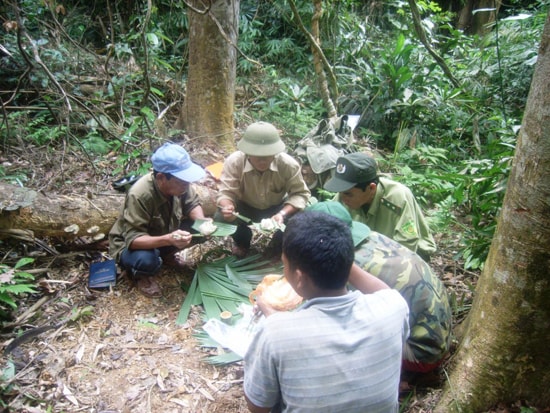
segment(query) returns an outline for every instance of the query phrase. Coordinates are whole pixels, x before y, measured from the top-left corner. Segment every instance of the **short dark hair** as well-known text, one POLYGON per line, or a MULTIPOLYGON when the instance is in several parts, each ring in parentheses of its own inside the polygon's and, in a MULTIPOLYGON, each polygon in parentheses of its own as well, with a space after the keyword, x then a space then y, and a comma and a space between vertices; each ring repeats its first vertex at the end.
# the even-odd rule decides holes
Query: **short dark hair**
POLYGON ((325 213, 314 211, 305 211, 294 215, 288 222, 284 233, 283 244, 283 252, 292 270, 299 269, 307 274, 318 288, 331 290, 342 288, 347 284, 350 270, 354 260, 354 246, 350 228, 341 220, 325 213))
POLYGON ((376 178, 367 182, 362 182, 358 183, 353 187, 356 188, 357 188, 363 191, 372 183, 375 183, 377 186, 379 182, 379 178, 377 176, 376 178))

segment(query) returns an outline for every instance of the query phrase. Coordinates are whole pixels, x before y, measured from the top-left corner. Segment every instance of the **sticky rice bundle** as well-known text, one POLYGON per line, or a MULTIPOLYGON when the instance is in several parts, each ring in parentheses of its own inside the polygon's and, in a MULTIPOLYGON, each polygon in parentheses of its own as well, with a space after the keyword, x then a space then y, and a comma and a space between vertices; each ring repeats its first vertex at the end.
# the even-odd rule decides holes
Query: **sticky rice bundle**
POLYGON ((211 235, 212 234, 217 230, 217 226, 213 224, 211 220, 205 220, 199 227, 199 231, 202 235, 207 236, 211 235))

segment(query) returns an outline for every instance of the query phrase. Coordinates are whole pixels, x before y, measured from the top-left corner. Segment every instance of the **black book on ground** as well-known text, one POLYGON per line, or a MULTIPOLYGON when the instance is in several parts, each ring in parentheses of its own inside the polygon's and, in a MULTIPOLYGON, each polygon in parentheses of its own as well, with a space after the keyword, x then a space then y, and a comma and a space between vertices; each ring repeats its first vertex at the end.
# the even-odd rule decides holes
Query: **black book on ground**
POLYGON ((89 288, 107 288, 116 284, 116 265, 115 260, 107 260, 100 262, 93 262, 90 266, 88 285, 89 288))

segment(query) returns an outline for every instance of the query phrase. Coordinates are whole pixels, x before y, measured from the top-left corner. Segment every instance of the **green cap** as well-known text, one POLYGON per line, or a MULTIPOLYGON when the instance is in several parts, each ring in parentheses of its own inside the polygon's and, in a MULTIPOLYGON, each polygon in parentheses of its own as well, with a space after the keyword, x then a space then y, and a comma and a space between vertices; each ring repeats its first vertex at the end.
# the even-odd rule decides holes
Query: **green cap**
POLYGON ((375 159, 366 153, 356 152, 338 158, 333 175, 324 185, 324 189, 331 192, 344 192, 353 187, 359 183, 371 182, 377 178, 377 167, 375 159))
POLYGON ((368 237, 371 231, 369 227, 361 222, 353 221, 351 215, 344 205, 339 202, 333 201, 325 201, 323 202, 319 202, 308 207, 304 210, 322 212, 333 216, 342 220, 350 227, 355 248, 368 237))
POLYGON ((238 149, 248 155, 264 157, 277 155, 285 150, 285 145, 280 138, 278 130, 272 124, 265 122, 257 122, 248 126, 242 138, 237 145, 238 149))

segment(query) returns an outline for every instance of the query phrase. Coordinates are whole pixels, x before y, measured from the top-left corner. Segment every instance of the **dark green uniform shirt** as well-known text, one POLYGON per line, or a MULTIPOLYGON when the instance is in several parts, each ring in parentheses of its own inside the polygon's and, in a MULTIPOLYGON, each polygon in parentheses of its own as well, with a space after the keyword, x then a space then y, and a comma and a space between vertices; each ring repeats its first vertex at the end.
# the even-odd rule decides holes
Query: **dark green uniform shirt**
POLYGON ((379 233, 371 231, 368 238, 356 248, 355 257, 355 263, 365 270, 384 281, 390 287, 399 291, 409 306, 409 314, 410 334, 406 344, 420 363, 437 363, 448 352, 451 338, 451 309, 447 292, 445 286, 434 273, 426 262, 416 254, 398 243, 379 233))
MULTIPOLYGON (((355 210, 349 210, 353 220, 366 224, 374 231, 381 233, 423 256, 428 257, 436 251, 436 245, 428 225, 420 207, 409 188, 400 183, 380 176, 375 197, 367 211, 363 208, 355 210)), ((337 199, 341 199, 338 194, 337 199)))
POLYGON ((199 199, 191 185, 186 193, 180 197, 167 198, 160 192, 152 173, 139 179, 129 190, 119 216, 109 234, 109 254, 118 261, 120 254, 124 248, 128 248, 134 239, 144 235, 157 236, 163 235, 177 230, 180 226, 182 219, 188 216, 191 210, 200 205, 199 199))

